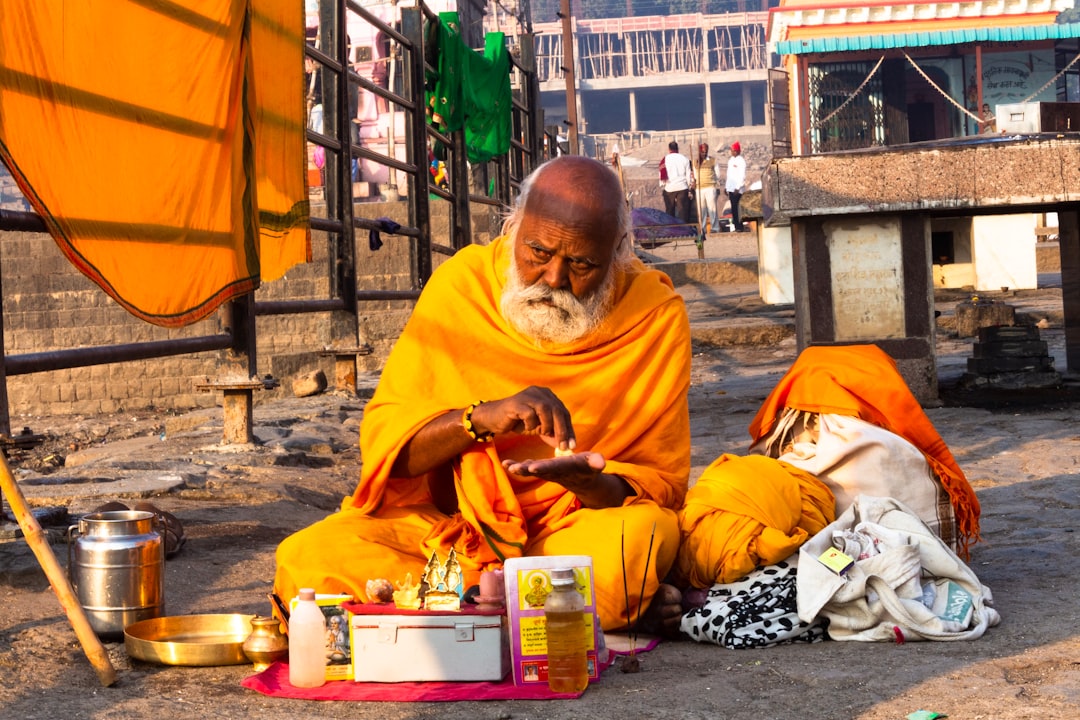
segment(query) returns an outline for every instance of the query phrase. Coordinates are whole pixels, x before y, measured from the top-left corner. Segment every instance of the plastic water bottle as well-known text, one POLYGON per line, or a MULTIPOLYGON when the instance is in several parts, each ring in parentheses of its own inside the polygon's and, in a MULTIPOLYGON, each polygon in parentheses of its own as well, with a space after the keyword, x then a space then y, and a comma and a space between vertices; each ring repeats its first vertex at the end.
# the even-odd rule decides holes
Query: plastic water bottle
POLYGON ((555 569, 550 572, 553 590, 545 599, 544 608, 546 623, 546 638, 548 662, 548 685, 553 692, 566 693, 577 693, 586 689, 589 680, 587 662, 588 639, 584 611, 584 598, 578 590, 573 569, 555 569))
POLYGON ((311 688, 324 685, 327 660, 326 651, 326 627, 325 618, 315 599, 315 591, 310 588, 301 588, 299 592, 299 600, 290 616, 288 625, 289 653, 289 683, 295 687, 311 688))

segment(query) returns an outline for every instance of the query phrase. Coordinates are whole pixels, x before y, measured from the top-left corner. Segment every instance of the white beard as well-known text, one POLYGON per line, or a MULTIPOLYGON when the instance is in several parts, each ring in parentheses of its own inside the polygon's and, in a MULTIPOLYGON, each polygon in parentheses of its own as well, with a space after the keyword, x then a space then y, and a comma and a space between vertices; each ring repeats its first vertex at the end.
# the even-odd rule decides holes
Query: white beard
POLYGON ((611 267, 603 283, 585 298, 579 299, 568 290, 551 288, 541 281, 526 286, 515 266, 511 264, 500 304, 502 315, 517 331, 539 343, 565 344, 579 339, 592 332, 606 319, 614 300, 615 272, 611 267))

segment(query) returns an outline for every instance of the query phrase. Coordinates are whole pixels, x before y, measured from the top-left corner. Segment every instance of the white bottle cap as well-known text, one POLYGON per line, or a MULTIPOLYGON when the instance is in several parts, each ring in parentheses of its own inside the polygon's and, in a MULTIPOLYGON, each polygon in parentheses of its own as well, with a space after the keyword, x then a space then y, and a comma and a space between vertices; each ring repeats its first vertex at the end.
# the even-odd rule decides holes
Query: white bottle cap
POLYGON ((573 568, 558 568, 551 570, 551 580, 553 585, 575 585, 576 583, 573 568))

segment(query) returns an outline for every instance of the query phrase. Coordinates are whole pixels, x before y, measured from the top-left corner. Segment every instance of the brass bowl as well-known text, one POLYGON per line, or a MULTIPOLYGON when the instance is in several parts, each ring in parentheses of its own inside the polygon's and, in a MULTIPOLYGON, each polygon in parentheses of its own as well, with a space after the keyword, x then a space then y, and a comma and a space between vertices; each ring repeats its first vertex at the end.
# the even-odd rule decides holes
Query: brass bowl
POLYGON ((207 614, 155 618, 136 622, 124 629, 125 647, 129 656, 145 661, 170 665, 193 666, 212 666, 244 664, 249 662, 241 647, 251 631, 250 615, 236 614, 207 614))

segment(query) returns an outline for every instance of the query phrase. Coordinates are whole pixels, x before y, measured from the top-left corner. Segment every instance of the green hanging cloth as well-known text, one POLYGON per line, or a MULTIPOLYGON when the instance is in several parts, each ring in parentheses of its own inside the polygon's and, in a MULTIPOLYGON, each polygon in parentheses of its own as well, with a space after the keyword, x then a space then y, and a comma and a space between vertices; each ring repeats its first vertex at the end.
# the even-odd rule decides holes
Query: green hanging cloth
POLYGON ((503 33, 486 33, 484 55, 467 47, 460 37, 457 12, 441 13, 437 32, 429 33, 429 41, 435 35, 435 41, 427 46, 434 49, 436 57, 429 56, 429 64, 437 69, 437 74, 427 76, 429 121, 443 133, 464 129, 467 157, 471 163, 483 163, 510 151, 512 93, 510 81, 510 60, 503 33))
POLYGON ((453 132, 462 128, 464 119, 464 106, 462 100, 462 83, 466 71, 465 60, 469 50, 461 40, 458 30, 458 12, 439 13, 438 25, 428 25, 426 46, 426 60, 429 68, 426 72, 427 104, 428 121, 442 132, 453 132))

